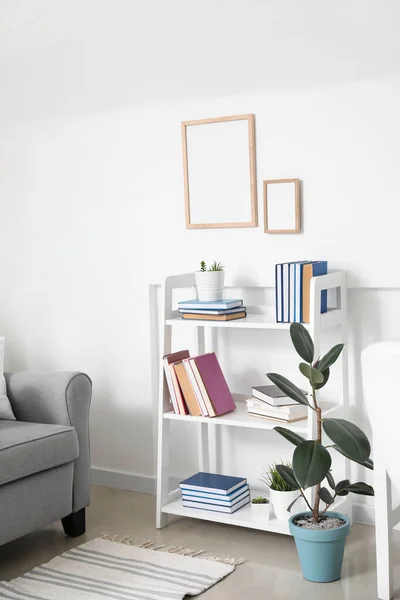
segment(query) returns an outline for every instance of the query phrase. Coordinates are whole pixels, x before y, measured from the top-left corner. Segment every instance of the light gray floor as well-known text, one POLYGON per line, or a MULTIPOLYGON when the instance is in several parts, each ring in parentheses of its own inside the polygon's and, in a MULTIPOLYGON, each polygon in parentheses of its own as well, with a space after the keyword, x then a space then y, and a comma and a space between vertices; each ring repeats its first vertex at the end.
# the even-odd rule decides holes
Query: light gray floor
MULTIPOLYGON (((155 500, 152 496, 98 486, 93 488, 93 501, 88 513, 87 534, 75 540, 65 537, 59 523, 0 547, 0 579, 10 580, 72 547, 97 536, 102 532, 133 536, 138 543, 151 539, 161 543, 181 545, 187 547, 206 550, 221 557, 230 556, 246 558, 246 563, 236 568, 235 572, 202 596, 206 600, 242 599, 289 600, 376 600, 376 577, 374 559, 374 528, 357 524, 352 527, 346 548, 342 580, 329 584, 313 584, 303 579, 299 567, 294 542, 290 537, 200 521, 192 519, 172 519, 168 527, 160 531, 155 530, 155 500)), ((396 531, 395 562, 400 563, 400 537, 396 531)), ((395 576, 396 587, 400 589, 400 571, 395 576)), ((398 590, 396 597, 400 597, 398 590)))

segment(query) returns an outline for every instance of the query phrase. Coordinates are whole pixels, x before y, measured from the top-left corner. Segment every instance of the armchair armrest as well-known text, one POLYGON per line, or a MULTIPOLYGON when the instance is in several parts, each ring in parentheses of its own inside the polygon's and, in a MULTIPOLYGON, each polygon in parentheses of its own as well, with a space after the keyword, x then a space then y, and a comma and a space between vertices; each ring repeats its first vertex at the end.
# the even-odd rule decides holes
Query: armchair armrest
POLYGON ((76 512, 90 503, 90 457, 89 434, 89 412, 92 389, 92 383, 87 375, 77 372, 26 372, 5 373, 7 388, 7 394, 17 420, 40 423, 57 424, 74 427, 77 433, 79 445, 79 458, 75 461, 74 472, 73 511, 76 512))

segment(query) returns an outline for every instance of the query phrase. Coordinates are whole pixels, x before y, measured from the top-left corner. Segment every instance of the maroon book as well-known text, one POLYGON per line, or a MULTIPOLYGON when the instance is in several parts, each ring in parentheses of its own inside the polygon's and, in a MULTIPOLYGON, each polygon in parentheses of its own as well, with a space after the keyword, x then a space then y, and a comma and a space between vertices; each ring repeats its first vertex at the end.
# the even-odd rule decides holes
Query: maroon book
POLYGON ((236 406, 222 371, 215 353, 209 353, 193 358, 196 364, 217 416, 225 414, 235 410, 236 406))

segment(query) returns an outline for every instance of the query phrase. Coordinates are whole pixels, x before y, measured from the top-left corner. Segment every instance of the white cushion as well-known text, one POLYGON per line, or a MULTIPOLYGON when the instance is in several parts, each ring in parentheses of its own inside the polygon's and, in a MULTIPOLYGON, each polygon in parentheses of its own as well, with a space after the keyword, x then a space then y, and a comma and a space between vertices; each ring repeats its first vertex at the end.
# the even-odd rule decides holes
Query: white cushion
POLYGON ((0 336, 0 420, 16 420, 12 410, 11 405, 7 396, 6 382, 4 376, 4 360, 5 338, 0 336))
POLYGON ((364 397, 373 432, 374 450, 374 458, 378 458, 383 467, 387 470, 394 485, 400 492, 400 471, 398 458, 400 451, 400 440, 398 424, 400 393, 397 387, 396 378, 400 368, 400 342, 380 342, 367 347, 362 353, 362 362, 364 397))

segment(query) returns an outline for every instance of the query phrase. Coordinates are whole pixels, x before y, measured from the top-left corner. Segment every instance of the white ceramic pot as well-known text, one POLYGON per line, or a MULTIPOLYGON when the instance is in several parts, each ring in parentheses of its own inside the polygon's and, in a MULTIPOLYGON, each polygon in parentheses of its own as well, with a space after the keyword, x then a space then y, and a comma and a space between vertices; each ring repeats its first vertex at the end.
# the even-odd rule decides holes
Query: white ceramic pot
POLYGON ((195 276, 198 298, 199 301, 222 301, 224 284, 224 271, 195 271, 195 276))
MULTIPOLYGON (((286 508, 299 496, 299 492, 297 490, 291 491, 278 491, 270 489, 270 500, 273 506, 274 513, 277 519, 287 520, 293 513, 289 513, 286 508)), ((299 512, 302 508, 304 504, 302 499, 299 499, 294 507, 294 512, 299 512)))
POLYGON ((270 515, 270 503, 262 504, 255 504, 251 503, 251 507, 253 515, 257 521, 263 522, 268 521, 269 521, 270 515))

